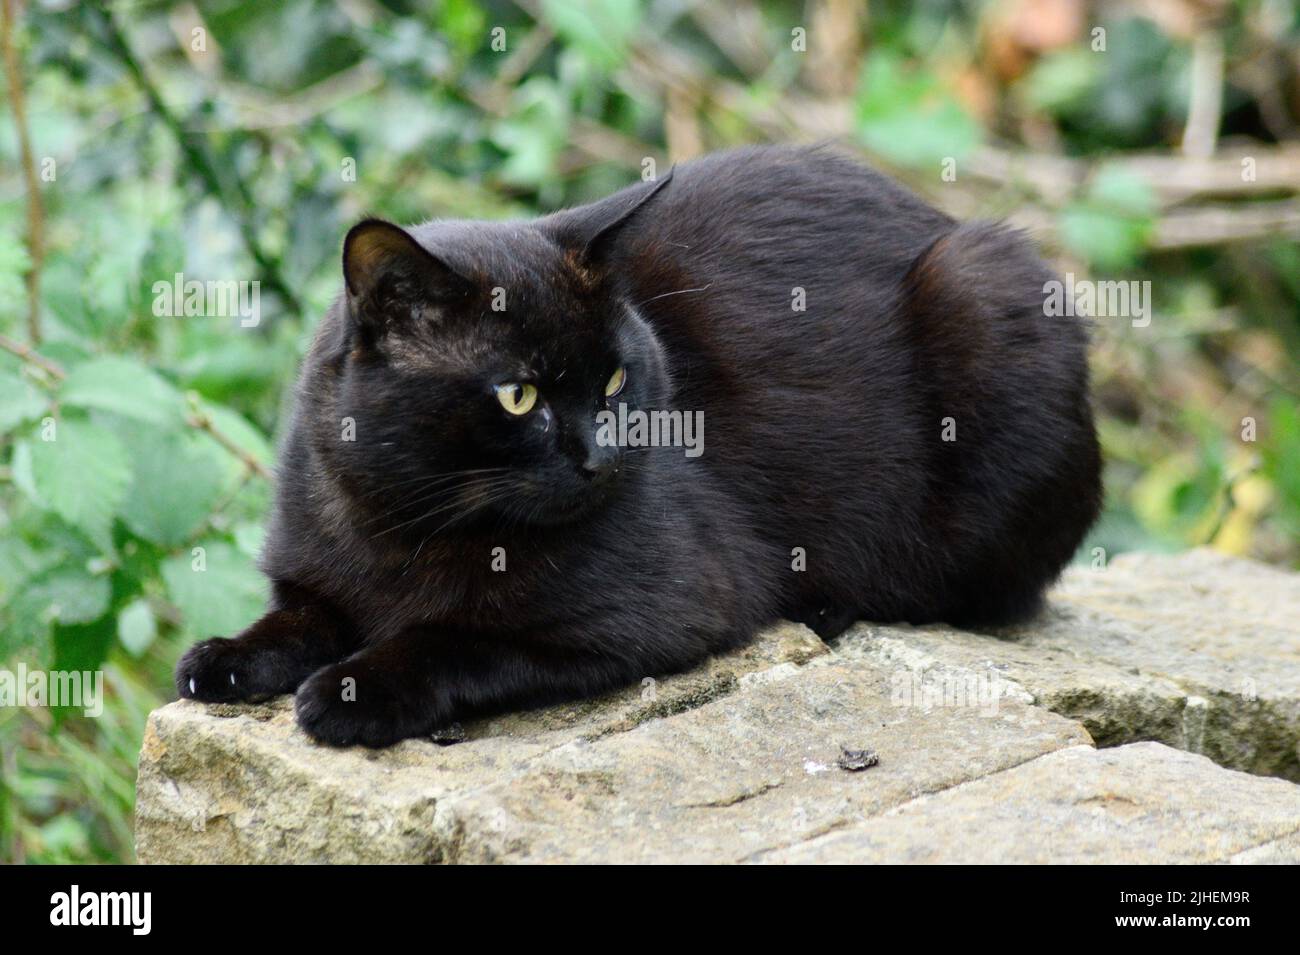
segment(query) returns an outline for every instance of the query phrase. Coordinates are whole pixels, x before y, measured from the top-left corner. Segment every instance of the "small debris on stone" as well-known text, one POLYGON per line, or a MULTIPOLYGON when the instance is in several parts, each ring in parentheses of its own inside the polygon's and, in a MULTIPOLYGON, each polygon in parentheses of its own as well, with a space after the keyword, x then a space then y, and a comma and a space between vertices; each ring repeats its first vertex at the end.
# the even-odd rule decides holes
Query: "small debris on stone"
POLYGON ((841 744, 841 754, 835 763, 839 768, 851 772, 859 772, 875 766, 879 763, 879 756, 874 750, 866 749, 851 749, 841 744))
POLYGON ((434 730, 430 735, 431 741, 440 746, 448 746, 463 742, 467 739, 467 734, 460 722, 456 722, 434 730))

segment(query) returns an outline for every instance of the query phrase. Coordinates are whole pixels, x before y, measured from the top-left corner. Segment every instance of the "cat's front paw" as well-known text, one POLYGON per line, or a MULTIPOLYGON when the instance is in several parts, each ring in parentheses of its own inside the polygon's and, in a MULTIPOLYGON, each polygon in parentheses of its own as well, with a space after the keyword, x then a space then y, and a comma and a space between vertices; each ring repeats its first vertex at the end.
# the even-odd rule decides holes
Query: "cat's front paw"
POLYGON ((264 648, 252 647, 237 639, 212 638, 195 644, 181 658, 175 670, 175 685, 179 697, 206 702, 254 702, 295 689, 290 673, 275 654, 264 648))
POLYGON ((425 688, 423 692, 403 674, 392 674, 354 659, 323 668, 306 680, 298 690, 295 699, 296 718, 302 729, 319 742, 341 747, 360 744, 372 748, 383 748, 406 738, 430 734, 438 724, 438 709, 425 688))

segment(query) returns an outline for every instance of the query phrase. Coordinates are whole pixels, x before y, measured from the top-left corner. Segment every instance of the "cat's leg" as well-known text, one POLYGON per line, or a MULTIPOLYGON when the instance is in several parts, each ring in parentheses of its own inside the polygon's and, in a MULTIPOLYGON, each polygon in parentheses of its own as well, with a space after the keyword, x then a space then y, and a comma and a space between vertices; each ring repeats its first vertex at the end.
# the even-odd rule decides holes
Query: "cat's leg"
POLYGON ((562 651, 537 640, 470 639, 443 632, 413 629, 369 646, 345 660, 315 672, 299 687, 295 703, 298 721, 307 733, 324 743, 340 746, 359 744, 377 748, 432 731, 467 716, 513 706, 534 705, 598 693, 665 670, 661 665, 641 667, 632 661, 590 652, 562 651))
POLYGON ((344 658, 360 644, 356 629, 342 612, 311 594, 292 585, 278 584, 271 610, 234 638, 211 638, 195 644, 182 656, 175 671, 175 685, 179 696, 206 702, 254 701, 295 690, 306 677, 319 668, 344 658))

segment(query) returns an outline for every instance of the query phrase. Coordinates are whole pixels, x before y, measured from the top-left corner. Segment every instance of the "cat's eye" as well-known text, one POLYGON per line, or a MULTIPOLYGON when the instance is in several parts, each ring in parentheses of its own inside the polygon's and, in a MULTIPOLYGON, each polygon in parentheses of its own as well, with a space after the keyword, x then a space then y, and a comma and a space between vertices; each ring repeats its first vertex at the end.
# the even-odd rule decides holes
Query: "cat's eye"
POLYGON ((496 387, 496 396, 503 408, 512 415, 525 415, 535 406, 538 396, 537 388, 533 384, 521 383, 507 383, 496 387))
POLYGON ((605 397, 613 397, 621 392, 626 382, 626 375, 624 367, 619 367, 610 378, 605 387, 604 391, 605 397))

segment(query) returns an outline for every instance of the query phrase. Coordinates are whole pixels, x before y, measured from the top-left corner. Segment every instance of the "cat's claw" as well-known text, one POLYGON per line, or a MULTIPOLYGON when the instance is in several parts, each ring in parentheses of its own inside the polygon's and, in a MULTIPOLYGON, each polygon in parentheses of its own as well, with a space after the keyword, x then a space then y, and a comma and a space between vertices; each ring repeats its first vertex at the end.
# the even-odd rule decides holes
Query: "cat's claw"
POLYGON ((250 647, 237 640, 214 638, 194 644, 177 665, 175 685, 179 696, 203 702, 235 702, 258 701, 279 693, 293 691, 284 668, 273 653, 250 647))

